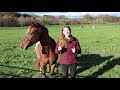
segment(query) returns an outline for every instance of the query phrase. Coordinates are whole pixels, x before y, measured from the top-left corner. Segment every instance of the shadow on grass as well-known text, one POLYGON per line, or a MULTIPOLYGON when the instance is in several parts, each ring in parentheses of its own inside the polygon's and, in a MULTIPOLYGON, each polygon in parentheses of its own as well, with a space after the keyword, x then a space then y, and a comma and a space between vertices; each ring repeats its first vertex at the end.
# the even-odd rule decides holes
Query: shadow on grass
MULTIPOLYGON (((96 72, 91 75, 86 77, 87 78, 98 78, 98 76, 102 75, 104 73, 113 68, 117 65, 120 65, 120 58, 116 58, 118 59, 109 60, 106 64, 105 66, 104 66, 96 72)), ((113 76, 113 78, 114 78, 114 77, 113 76)))
MULTIPOLYGON (((20 70, 21 69, 25 71, 35 72, 39 72, 41 71, 37 70, 25 68, 13 66, 4 65, 0 65, 0 69, 2 67, 3 68, 16 69, 20 70)), ((20 76, 22 75, 17 75, 13 73, 7 72, 8 73, 1 71, 0 70, 0 75, 3 76, 5 76, 7 79, 7 75, 8 77, 17 78, 29 78, 31 77, 20 76)))
MULTIPOLYGON (((88 55, 83 55, 80 57, 78 57, 78 63, 77 74, 78 74, 86 70, 91 68, 92 67, 96 65, 98 65, 102 63, 107 60, 109 60, 113 57, 115 56, 102 57, 98 54, 86 54, 88 55)), ((87 77, 86 75, 84 78, 92 77, 90 78, 95 77, 99 76, 99 72, 98 74, 96 73, 92 75, 87 77)), ((103 71, 104 73, 104 70, 103 71)))
POLYGON ((2 67, 7 67, 13 69, 11 68, 16 69, 22 69, 32 71, 39 72, 39 70, 37 70, 25 68, 13 66, 4 65, 0 65, 2 67))
MULTIPOLYGON (((3 68, 16 69, 20 70, 23 69, 21 70, 32 72, 37 72, 35 73, 40 72, 41 74, 41 71, 39 70, 30 69, 21 67, 12 66, 4 65, 0 65, 0 69, 2 67, 3 68)), ((9 76, 7 77, 11 76, 12 78, 16 77, 14 78, 32 78, 30 77, 26 77, 19 75, 14 74, 9 72, 6 73, 2 71, 0 71, 0 75, 3 76, 7 76, 5 77, 9 76)), ((60 76, 62 75, 58 72, 55 72, 54 75, 56 79, 58 76, 58 79, 60 74, 60 76)), ((45 72, 49 74, 51 72, 47 71, 45 72)), ((58 64, 58 66, 59 66, 59 65, 58 64)))
POLYGON ((3 76, 5 78, 31 78, 29 77, 22 76, 20 75, 16 75, 12 73, 10 73, 0 72, 0 76, 3 76))

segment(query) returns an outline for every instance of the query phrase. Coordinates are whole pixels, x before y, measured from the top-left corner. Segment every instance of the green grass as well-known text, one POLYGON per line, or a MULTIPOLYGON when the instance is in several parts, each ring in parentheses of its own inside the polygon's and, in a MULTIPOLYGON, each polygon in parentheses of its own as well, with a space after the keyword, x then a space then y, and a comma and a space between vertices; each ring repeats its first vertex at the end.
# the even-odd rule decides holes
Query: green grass
MULTIPOLYGON (((82 28, 81 29, 79 25, 71 25, 72 32, 73 36, 77 37, 80 43, 82 49, 82 53, 78 55, 78 59, 77 76, 79 78, 120 78, 120 47, 119 49, 120 41, 120 25, 96 25, 96 28, 94 29, 93 30, 91 25, 82 26, 84 27, 82 28)), ((34 61, 36 58, 35 49, 35 45, 31 46, 28 50, 24 51, 20 48, 20 44, 21 40, 25 34, 27 27, 1 27, 0 30, 0 78, 39 78, 41 73, 40 74, 39 70, 34 70, 32 67, 32 65, 34 61)), ((48 28, 50 36, 52 37, 57 41, 60 35, 61 30, 62 26, 55 25, 53 26, 45 26, 48 28)), ((61 77, 61 71, 59 64, 58 65, 57 63, 57 68, 55 70, 55 77, 61 77)), ((47 73, 47 77, 49 77, 49 73, 47 73)), ((59 62, 59 58, 58 61, 58 63, 59 62)))

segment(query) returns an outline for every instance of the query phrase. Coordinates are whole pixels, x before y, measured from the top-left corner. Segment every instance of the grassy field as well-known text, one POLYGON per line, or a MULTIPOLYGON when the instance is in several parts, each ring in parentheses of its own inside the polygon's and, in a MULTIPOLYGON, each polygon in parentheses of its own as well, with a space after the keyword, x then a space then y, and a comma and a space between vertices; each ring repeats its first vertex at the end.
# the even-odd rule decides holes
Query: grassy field
MULTIPOLYGON (((77 74, 77 78, 120 78, 120 46, 119 48, 120 42, 120 25, 96 25, 96 27, 94 30, 91 25, 87 25, 82 27, 81 29, 79 25, 71 25, 72 33, 73 35, 77 37, 80 43, 82 49, 82 53, 78 55, 79 59, 78 61, 77 74)), ((31 46, 28 50, 25 51, 21 50, 20 45, 21 40, 23 37, 28 27, 0 27, 0 78, 38 78, 40 77, 40 73, 39 70, 36 70, 32 68, 32 65, 34 61, 36 58, 35 49, 35 45, 31 46)), ((57 41, 59 37, 62 26, 56 26, 58 25, 54 26, 45 26, 48 28, 50 36, 52 37, 57 41)), ((58 58, 57 67, 55 70, 55 77, 61 78, 61 73, 59 64, 59 60, 58 58)), ((49 78, 49 73, 47 73, 47 77, 49 78)))

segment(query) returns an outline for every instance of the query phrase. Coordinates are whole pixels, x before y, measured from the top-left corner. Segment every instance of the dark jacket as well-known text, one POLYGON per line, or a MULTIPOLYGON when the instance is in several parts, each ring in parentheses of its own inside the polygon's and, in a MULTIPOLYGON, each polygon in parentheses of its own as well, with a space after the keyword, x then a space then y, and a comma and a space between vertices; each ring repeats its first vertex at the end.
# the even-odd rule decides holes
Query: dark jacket
MULTIPOLYGON (((77 38, 73 37, 72 37, 67 46, 67 48, 63 48, 61 51, 60 60, 60 64, 72 64, 77 63, 77 54, 81 53, 81 48, 77 38), (74 54, 71 50, 73 47, 74 45, 76 49, 76 51, 74 54)), ((56 45, 55 52, 56 54, 60 54, 60 51, 58 51, 58 41, 56 45)))

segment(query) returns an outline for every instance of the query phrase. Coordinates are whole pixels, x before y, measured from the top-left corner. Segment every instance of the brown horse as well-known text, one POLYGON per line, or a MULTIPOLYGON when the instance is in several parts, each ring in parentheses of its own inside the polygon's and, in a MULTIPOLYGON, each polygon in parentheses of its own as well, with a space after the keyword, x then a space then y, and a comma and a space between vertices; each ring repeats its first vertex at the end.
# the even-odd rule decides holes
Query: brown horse
POLYGON ((55 54, 55 50, 56 42, 50 37, 48 33, 48 29, 40 24, 38 23, 34 23, 32 22, 28 29, 26 34, 24 38, 22 39, 21 44, 22 45, 20 45, 23 50, 25 50, 29 47, 36 43, 36 49, 35 47, 37 57, 37 61, 36 59, 37 64, 39 64, 39 68, 42 72, 42 78, 45 78, 46 76, 46 72, 47 66, 45 65, 49 64, 50 69, 49 67, 51 77, 53 77, 55 66, 56 68, 56 62, 58 58, 58 56, 59 55, 55 54))

